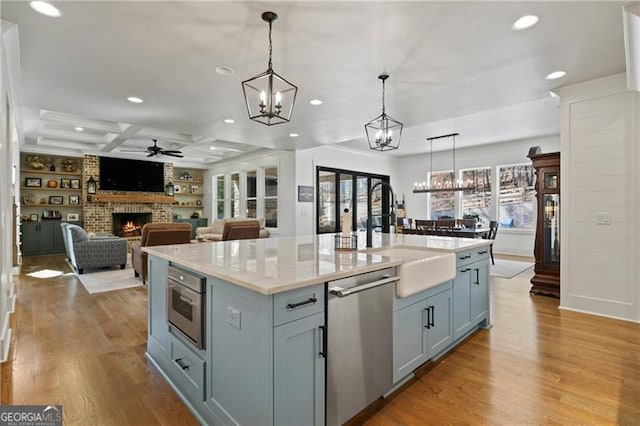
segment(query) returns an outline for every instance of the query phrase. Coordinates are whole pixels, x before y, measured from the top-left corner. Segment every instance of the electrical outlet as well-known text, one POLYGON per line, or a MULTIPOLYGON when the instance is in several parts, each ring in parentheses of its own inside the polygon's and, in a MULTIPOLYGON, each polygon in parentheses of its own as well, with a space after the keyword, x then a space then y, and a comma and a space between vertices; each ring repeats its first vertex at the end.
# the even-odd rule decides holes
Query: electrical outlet
POLYGON ((596 224, 599 225, 611 225, 612 222, 611 217, 611 213, 609 212, 597 212, 596 215, 596 224))
POLYGON ((239 329, 241 329, 241 313, 240 311, 229 306, 227 306, 226 316, 226 320, 228 324, 239 329))

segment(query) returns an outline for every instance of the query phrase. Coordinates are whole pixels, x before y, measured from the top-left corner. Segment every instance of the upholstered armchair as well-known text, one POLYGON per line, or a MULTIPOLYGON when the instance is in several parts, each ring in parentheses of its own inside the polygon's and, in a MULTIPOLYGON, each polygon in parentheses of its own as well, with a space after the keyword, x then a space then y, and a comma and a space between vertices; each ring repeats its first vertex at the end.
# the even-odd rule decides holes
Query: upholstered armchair
POLYGON ((143 283, 146 283, 147 273, 147 253, 142 251, 142 247, 153 246, 190 243, 191 237, 192 227, 190 223, 148 223, 143 226, 140 240, 131 244, 132 254, 132 262, 134 270, 134 275, 137 277, 142 276, 143 283))
POLYGON ((100 268, 117 265, 124 270, 127 259, 127 240, 119 238, 90 239, 84 229, 77 225, 71 224, 66 224, 62 231, 66 228, 67 236, 66 235, 69 259, 75 271, 80 274, 83 274, 85 269, 100 268))

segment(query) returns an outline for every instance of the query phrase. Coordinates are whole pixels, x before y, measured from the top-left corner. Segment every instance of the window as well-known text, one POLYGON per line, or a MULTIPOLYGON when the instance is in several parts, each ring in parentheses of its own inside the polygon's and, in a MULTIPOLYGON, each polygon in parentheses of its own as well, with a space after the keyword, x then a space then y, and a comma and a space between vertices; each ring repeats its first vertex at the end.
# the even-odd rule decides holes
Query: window
POLYGON ((499 167, 499 180, 500 184, 499 199, 499 221, 501 227, 506 228, 535 229, 536 219, 534 181, 533 165, 527 164, 525 165, 511 165, 499 167))
MULTIPOLYGON (((316 171, 317 185, 316 191, 317 195, 317 233, 328 233, 341 232, 342 223, 341 219, 345 208, 349 209, 353 219, 352 230, 363 230, 367 228, 368 202, 368 192, 378 182, 389 182, 388 176, 370 174, 358 172, 321 167, 317 167, 316 171)), ((391 198, 388 190, 379 185, 374 191, 371 204, 372 214, 372 222, 374 226, 388 232, 389 228, 391 198)))
MULTIPOLYGON (((435 220, 445 217, 455 218, 455 194, 452 190, 451 192, 434 192, 430 193, 430 200, 431 212, 430 219, 435 220)), ((430 174, 430 187, 434 189, 443 189, 453 187, 454 177, 453 171, 444 171, 442 172, 434 172, 430 174)))
POLYGON ((471 218, 476 217, 479 223, 489 224, 491 216, 490 208, 491 206, 491 167, 479 168, 475 169, 461 170, 462 185, 465 187, 473 186, 477 189, 474 191, 462 191, 462 213, 463 217, 471 218))
POLYGON ((238 173, 231 174, 230 202, 231 208, 230 217, 232 218, 236 217, 240 217, 240 174, 238 173))
POLYGON ((253 171, 246 171, 246 218, 257 218, 257 173, 254 169, 253 171))
POLYGON ((265 227, 276 228, 278 225, 278 167, 264 168, 264 187, 265 189, 264 204, 265 227))
POLYGON ((216 187, 216 203, 215 201, 216 209, 216 218, 220 219, 224 218, 225 214, 225 175, 220 175, 215 177, 216 187))

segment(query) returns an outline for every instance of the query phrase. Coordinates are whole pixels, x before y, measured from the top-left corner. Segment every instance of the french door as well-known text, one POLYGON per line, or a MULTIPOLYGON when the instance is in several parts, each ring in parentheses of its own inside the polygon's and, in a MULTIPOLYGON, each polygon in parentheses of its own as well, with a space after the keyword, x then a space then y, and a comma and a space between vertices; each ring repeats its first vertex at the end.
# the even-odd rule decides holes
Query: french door
MULTIPOLYGON (((368 195, 371 188, 380 181, 389 183, 389 176, 371 174, 359 172, 322 167, 317 167, 316 180, 317 207, 316 224, 318 234, 340 232, 341 223, 340 219, 346 207, 352 214, 352 230, 365 230, 367 225, 368 195)), ((383 191, 382 186, 377 186, 371 198, 372 216, 372 224, 383 232, 389 232, 389 225, 388 216, 382 212, 388 212, 391 202, 388 191, 383 191)))

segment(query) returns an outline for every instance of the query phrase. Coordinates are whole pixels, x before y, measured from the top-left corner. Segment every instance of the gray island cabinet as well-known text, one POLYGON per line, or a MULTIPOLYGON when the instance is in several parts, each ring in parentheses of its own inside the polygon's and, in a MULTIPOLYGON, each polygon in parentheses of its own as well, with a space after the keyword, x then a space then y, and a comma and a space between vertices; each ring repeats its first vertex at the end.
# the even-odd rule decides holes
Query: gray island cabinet
MULTIPOLYGON (((327 282, 338 279, 400 265, 404 261, 364 250, 348 253, 333 252, 333 239, 326 236, 307 236, 149 247, 148 322, 147 356, 202 424, 214 425, 324 425, 326 414, 325 372, 327 364, 327 282), (199 346, 169 323, 170 312, 181 309, 190 310, 195 303, 191 297, 171 295, 169 271, 202 277, 202 342, 199 346)), ((476 240, 437 237, 428 239, 391 235, 384 245, 412 245, 456 254, 456 278, 403 298, 393 295, 393 384, 398 385, 412 375, 414 370, 426 361, 440 357, 477 328, 490 326, 487 246, 476 240)))

